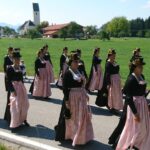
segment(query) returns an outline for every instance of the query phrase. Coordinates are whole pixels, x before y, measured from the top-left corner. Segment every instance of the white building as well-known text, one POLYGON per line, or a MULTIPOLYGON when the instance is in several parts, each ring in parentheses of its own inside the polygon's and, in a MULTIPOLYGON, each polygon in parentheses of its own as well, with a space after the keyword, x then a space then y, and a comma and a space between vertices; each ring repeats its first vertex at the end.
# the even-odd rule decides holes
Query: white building
POLYGON ((21 35, 25 35, 23 34, 27 33, 28 30, 33 29, 35 28, 35 24, 30 20, 26 21, 23 25, 19 27, 19 34, 21 35))
POLYGON ((40 13, 39 4, 37 3, 33 3, 33 9, 34 23, 35 25, 39 25, 40 23, 40 13))

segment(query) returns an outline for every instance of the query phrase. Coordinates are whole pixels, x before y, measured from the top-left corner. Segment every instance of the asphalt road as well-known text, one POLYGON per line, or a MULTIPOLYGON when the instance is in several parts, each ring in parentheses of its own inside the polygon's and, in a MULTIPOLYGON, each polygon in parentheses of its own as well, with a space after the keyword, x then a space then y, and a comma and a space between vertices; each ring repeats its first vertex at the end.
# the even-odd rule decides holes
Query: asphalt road
MULTIPOLYGON (((106 108, 100 108, 94 105, 96 97, 95 95, 90 96, 90 103, 92 110, 93 115, 92 120, 93 125, 94 129, 95 139, 91 142, 84 146, 78 146, 74 148, 71 146, 71 142, 65 142, 61 143, 57 142, 54 140, 55 136, 54 127, 57 124, 61 107, 62 100, 63 96, 62 91, 58 89, 54 86, 52 86, 52 94, 51 98, 47 101, 40 100, 36 100, 29 94, 28 93, 30 104, 30 106, 28 116, 28 122, 30 123, 31 127, 27 128, 28 127, 23 127, 20 129, 15 133, 11 133, 6 122, 3 119, 5 109, 6 105, 6 94, 4 86, 4 74, 0 72, 0 131, 4 131, 4 132, 13 134, 39 142, 45 144, 50 145, 54 147, 59 148, 63 150, 75 149, 80 150, 111 150, 111 147, 107 144, 108 142, 108 138, 116 126, 120 118, 111 114, 110 114, 106 108)), ((26 81, 28 82, 24 84, 28 90, 30 86, 30 81, 26 81)), ((32 82, 32 77, 30 77, 30 78, 32 82)))

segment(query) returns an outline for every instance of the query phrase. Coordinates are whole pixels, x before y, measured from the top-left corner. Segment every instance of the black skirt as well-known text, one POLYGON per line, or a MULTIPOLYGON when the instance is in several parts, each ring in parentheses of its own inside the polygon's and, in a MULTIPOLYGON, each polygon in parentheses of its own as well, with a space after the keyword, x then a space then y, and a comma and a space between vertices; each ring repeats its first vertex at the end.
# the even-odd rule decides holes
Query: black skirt
POLYGON ((65 140, 65 130, 66 132, 65 118, 64 114, 65 108, 65 101, 63 100, 62 106, 59 119, 58 123, 55 127, 54 130, 55 128, 55 140, 57 141, 61 141, 65 140))
POLYGON ((108 106, 108 91, 106 87, 106 86, 103 85, 102 89, 98 91, 97 97, 95 103, 97 106, 101 107, 108 106))
POLYGON ((119 122, 117 126, 109 138, 109 139, 108 143, 114 146, 112 147, 115 148, 116 148, 117 145, 121 134, 125 125, 127 114, 127 106, 128 106, 126 102, 125 102, 122 114, 119 122))
POLYGON ((10 100, 10 92, 8 92, 7 95, 7 102, 4 116, 4 120, 5 120, 10 124, 11 119, 10 108, 10 104, 9 106, 10 100))

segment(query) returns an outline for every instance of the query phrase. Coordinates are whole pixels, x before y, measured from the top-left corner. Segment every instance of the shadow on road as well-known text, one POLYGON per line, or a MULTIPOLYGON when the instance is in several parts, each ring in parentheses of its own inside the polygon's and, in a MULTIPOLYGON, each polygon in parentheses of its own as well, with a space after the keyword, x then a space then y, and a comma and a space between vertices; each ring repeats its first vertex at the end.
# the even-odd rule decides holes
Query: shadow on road
POLYGON ((24 127, 26 126, 21 127, 16 133, 18 135, 24 136, 37 138, 42 139, 54 140, 55 136, 55 131, 49 128, 39 124, 39 125, 28 127, 24 127))
POLYGON ((92 114, 97 115, 110 116, 114 115, 110 113, 109 110, 98 107, 94 106, 91 106, 92 112, 92 114))
POLYGON ((98 141, 94 140, 90 142, 85 145, 81 146, 72 147, 72 143, 69 139, 68 141, 61 142, 61 144, 59 144, 59 146, 71 149, 82 150, 111 150, 113 149, 109 146, 98 141))
MULTIPOLYGON (((54 140, 55 138, 55 132, 54 130, 39 124, 35 126, 25 127, 27 126, 23 126, 19 127, 16 131, 15 129, 15 132, 13 132, 14 134, 28 137, 32 137, 42 139, 54 140)), ((11 130, 10 129, 7 122, 5 120, 1 119, 0 120, 0 128, 7 130, 11 130)))
POLYGON ((38 97, 34 97, 30 94, 28 94, 28 98, 34 100, 40 101, 47 102, 55 104, 60 105, 62 104, 62 100, 60 99, 52 98, 48 98, 46 99, 38 97))

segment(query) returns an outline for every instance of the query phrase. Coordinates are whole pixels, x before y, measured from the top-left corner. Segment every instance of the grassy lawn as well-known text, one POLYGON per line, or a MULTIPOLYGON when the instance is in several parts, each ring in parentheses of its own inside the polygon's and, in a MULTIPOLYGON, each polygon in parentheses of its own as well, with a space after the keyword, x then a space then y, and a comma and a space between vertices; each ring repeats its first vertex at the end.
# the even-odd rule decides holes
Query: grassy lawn
POLYGON ((52 59, 52 60, 54 67, 55 77, 57 77, 59 72, 59 59, 62 52, 62 48, 66 46, 68 46, 69 50, 74 50, 77 48, 81 49, 83 54, 82 57, 85 62, 86 66, 86 69, 88 73, 89 74, 91 66, 92 55, 94 47, 100 47, 101 49, 101 56, 103 61, 102 63, 103 69, 104 67, 105 61, 107 54, 109 48, 115 48, 117 52, 117 62, 120 64, 122 81, 124 82, 126 79, 129 71, 128 68, 129 59, 130 59, 132 54, 132 50, 136 47, 140 47, 142 51, 142 55, 144 58, 147 65, 145 66, 144 73, 149 84, 150 82, 150 39, 132 38, 127 38, 125 39, 121 38, 119 39, 111 39, 110 41, 90 40, 67 40, 65 41, 61 39, 38 39, 34 40, 26 39, 0 39, 0 71, 3 71, 3 58, 6 53, 7 48, 10 46, 16 47, 20 47, 23 58, 25 61, 27 68, 27 74, 30 75, 34 75, 34 62, 36 54, 36 53, 44 44, 48 44, 52 59))

